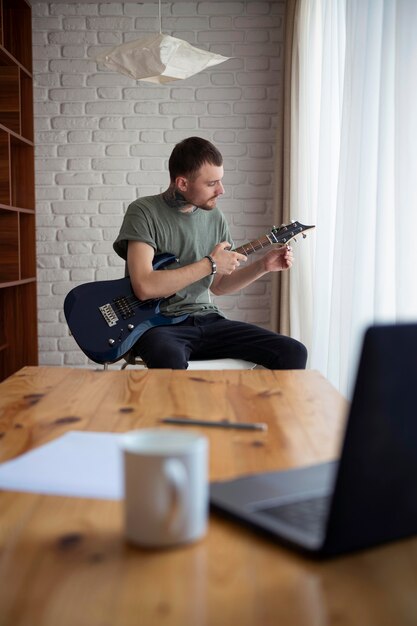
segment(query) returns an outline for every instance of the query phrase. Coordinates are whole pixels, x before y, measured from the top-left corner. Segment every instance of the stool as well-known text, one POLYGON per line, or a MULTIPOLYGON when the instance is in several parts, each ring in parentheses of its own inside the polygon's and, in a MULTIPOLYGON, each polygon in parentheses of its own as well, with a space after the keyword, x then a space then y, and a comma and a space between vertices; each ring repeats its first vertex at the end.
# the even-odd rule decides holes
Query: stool
MULTIPOLYGON (((193 360, 189 361, 189 370, 240 370, 255 369, 256 364, 242 359, 226 358, 221 359, 193 360)), ((129 365, 137 366, 146 370, 146 365, 141 357, 132 355, 129 353, 124 357, 125 362, 121 367, 121 369, 125 369, 129 365)))

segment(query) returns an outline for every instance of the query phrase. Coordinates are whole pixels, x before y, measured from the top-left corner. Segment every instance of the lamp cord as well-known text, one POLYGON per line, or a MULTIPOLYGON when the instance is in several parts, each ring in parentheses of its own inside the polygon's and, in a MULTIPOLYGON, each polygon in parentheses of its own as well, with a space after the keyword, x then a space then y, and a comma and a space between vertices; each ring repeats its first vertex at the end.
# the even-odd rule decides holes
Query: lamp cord
POLYGON ((161 8, 161 0, 159 0, 159 31, 161 35, 162 33, 162 25, 161 8))

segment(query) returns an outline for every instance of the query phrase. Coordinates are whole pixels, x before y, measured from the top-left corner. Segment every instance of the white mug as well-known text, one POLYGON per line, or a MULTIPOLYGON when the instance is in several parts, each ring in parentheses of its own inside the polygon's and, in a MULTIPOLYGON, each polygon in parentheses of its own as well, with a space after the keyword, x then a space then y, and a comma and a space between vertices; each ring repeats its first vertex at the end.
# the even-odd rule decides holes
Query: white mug
POLYGON ((126 433, 122 439, 124 463, 125 511, 125 532, 128 540, 141 546, 154 547, 164 547, 194 541, 205 535, 207 529, 208 507, 208 441, 205 437, 186 431, 145 429, 126 433))

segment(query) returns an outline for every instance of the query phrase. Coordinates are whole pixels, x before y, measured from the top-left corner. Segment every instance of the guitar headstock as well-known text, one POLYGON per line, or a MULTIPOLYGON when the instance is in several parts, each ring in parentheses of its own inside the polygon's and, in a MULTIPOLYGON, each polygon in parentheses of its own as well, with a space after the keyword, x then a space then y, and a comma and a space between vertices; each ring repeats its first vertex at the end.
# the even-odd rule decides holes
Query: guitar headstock
POLYGON ((271 243, 280 244, 284 245, 289 243, 289 242, 300 234, 305 238, 305 231, 315 228, 315 225, 304 225, 297 221, 294 221, 289 224, 278 227, 274 226, 268 236, 270 239, 271 243))

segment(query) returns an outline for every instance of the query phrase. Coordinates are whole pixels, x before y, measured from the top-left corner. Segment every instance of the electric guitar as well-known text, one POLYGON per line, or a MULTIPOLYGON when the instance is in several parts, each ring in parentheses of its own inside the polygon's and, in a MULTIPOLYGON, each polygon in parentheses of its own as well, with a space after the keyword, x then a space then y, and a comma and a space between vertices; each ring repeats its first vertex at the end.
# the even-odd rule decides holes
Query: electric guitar
MULTIPOLYGON (((184 321, 189 315, 181 315, 174 317, 165 316, 160 311, 160 304, 168 298, 153 299, 141 301, 134 295, 129 277, 121 279, 82 284, 71 290, 67 295, 64 302, 64 312, 70 331, 81 350, 93 361, 100 364, 113 363, 122 358, 132 347, 143 333, 155 326, 175 324, 184 321)), ((272 228, 271 232, 234 250, 248 256, 273 244, 285 245, 299 234, 305 237, 304 231, 315 228, 295 222, 290 224, 272 228)), ((174 255, 167 253, 155 256, 153 263, 153 270, 164 269, 178 260, 174 255)))

